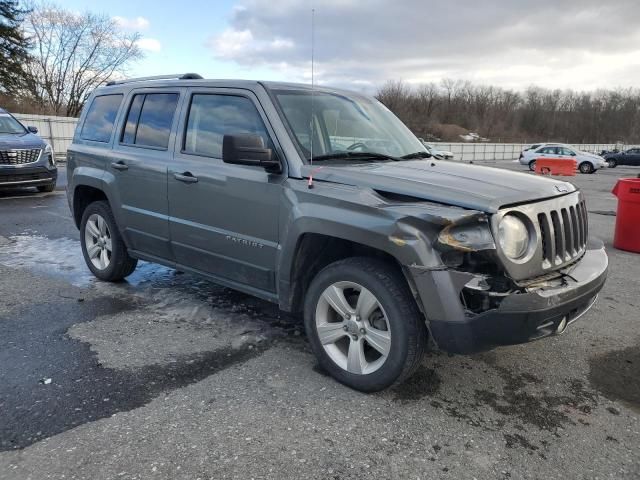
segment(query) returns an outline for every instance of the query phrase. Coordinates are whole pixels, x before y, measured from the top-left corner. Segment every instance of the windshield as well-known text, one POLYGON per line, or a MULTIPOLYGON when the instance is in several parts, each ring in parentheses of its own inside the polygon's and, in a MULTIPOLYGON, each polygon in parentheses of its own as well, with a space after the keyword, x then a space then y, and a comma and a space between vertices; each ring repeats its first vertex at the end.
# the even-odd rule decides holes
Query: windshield
POLYGON ((0 134, 23 134, 27 132, 24 128, 17 120, 7 113, 0 113, 0 134))
MULTIPOLYGON (((313 92, 306 90, 279 90, 274 92, 276 100, 302 154, 307 161, 311 160, 312 138, 313 132, 313 158, 348 152, 359 153, 374 153, 382 155, 376 160, 385 159, 381 156, 399 157, 427 151, 424 146, 399 119, 377 100, 355 95, 351 96, 336 93, 320 92, 313 92)), ((357 155, 358 159, 367 158, 363 155, 357 155)))

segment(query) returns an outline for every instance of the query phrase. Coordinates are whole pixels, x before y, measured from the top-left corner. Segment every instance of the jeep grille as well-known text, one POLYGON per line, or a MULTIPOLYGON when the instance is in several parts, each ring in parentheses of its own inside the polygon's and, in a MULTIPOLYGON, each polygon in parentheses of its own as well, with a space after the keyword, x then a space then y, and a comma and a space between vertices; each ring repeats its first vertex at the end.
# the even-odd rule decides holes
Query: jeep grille
POLYGON ((554 209, 544 212, 538 213, 537 219, 541 234, 542 250, 542 268, 545 270, 565 264, 580 256, 585 251, 588 235, 588 228, 587 213, 584 200, 564 208, 554 209))
POLYGON ((501 209, 497 214, 492 216, 492 229, 495 236, 500 221, 505 215, 514 214, 528 217, 531 227, 532 249, 524 258, 517 260, 510 259, 498 249, 497 253, 511 279, 518 281, 536 278, 562 268, 575 262, 585 254, 588 236, 588 223, 586 206, 582 195, 578 190, 566 195, 536 202, 501 209))

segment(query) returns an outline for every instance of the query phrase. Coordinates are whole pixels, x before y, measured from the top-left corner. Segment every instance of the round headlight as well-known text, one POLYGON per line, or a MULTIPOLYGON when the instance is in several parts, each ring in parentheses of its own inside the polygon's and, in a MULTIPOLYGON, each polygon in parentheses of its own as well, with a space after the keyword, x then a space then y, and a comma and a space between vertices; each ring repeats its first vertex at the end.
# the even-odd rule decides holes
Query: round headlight
POLYGON ((527 227, 520 219, 513 215, 506 215, 500 222, 498 229, 498 240, 501 249, 507 257, 515 260, 524 256, 527 252, 529 241, 529 235, 527 227))

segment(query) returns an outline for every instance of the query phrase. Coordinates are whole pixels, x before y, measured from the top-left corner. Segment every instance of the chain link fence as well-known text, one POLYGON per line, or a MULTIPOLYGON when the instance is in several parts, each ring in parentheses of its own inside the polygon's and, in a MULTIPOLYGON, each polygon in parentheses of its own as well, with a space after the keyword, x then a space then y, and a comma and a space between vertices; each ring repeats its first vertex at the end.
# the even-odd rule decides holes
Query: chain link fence
POLYGON ((69 145, 71 145, 78 120, 77 118, 50 116, 26 114, 13 114, 16 118, 26 126, 32 126, 38 128, 38 135, 50 144, 58 159, 62 159, 66 156, 66 152, 69 145))

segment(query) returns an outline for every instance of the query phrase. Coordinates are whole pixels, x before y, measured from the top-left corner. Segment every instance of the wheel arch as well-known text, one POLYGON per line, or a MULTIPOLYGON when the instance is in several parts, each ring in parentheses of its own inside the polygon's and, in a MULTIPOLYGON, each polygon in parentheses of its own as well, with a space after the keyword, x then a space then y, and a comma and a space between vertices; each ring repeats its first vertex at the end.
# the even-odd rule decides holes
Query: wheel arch
POLYGON ((72 211, 75 224, 78 229, 80 225, 84 211, 92 202, 103 200, 109 202, 109 200, 106 194, 102 189, 92 185, 81 184, 74 187, 72 211))
POLYGON ((330 264, 343 259, 353 257, 368 257, 382 260, 398 269, 403 275, 407 281, 411 290, 415 293, 415 289, 403 266, 403 262, 390 252, 380 247, 375 241, 366 242, 354 241, 352 237, 337 235, 332 230, 306 231, 297 236, 295 240, 295 245, 290 251, 290 255, 283 255, 287 260, 281 263, 279 274, 279 303, 282 310, 298 314, 303 310, 305 295, 313 278, 324 268, 330 264))

